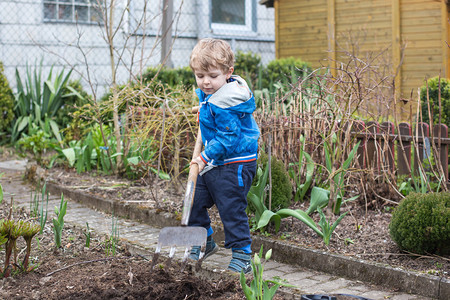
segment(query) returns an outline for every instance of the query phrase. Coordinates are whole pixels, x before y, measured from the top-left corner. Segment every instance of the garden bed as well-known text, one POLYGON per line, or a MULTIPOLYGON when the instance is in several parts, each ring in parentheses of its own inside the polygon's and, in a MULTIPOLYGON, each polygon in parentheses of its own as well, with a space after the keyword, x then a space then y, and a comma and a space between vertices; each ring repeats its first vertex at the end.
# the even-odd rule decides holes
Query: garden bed
MULTIPOLYGON (((358 205, 350 204, 342 209, 350 212, 340 223, 333 234, 329 246, 325 245, 322 239, 312 230, 303 223, 295 219, 284 219, 280 230, 277 234, 270 228, 264 236, 301 247, 351 257, 400 269, 438 276, 450 279, 450 257, 445 257, 434 255, 418 255, 402 252, 390 238, 388 226, 390 222, 392 207, 386 205, 379 208, 366 210, 358 205)), ((100 198, 116 201, 127 204, 133 204, 144 210, 150 210, 171 213, 175 216, 181 211, 184 186, 180 182, 179 186, 169 186, 163 181, 132 181, 114 176, 99 175, 94 173, 78 174, 72 170, 54 168, 45 171, 44 178, 60 186, 85 192, 100 198)), ((221 226, 217 211, 213 208, 211 213, 213 225, 220 232, 221 226)), ((306 204, 296 203, 290 208, 300 208, 306 210, 306 204)), ((318 216, 314 216, 315 221, 318 222, 318 216)), ((254 235, 262 235, 255 231, 254 235)))
MULTIPOLYGON (((132 256, 127 250, 127 245, 122 244, 117 249, 116 255, 106 255, 107 248, 103 238, 92 238, 90 248, 85 247, 86 238, 81 230, 76 227, 65 225, 62 240, 62 248, 56 249, 49 223, 43 234, 38 236, 39 243, 34 239, 31 253, 34 270, 27 273, 21 272, 15 269, 10 277, 3 279, 0 290, 0 299, 168 299, 245 299, 237 278, 224 279, 206 279, 195 276, 189 268, 182 272, 180 266, 175 264, 169 269, 157 266, 152 271, 150 262, 141 256, 132 256)), ((29 219, 29 215, 23 210, 14 210, 13 219, 29 219)), ((5 218, 10 210, 8 205, 4 202, 0 207, 0 217, 5 218)), ((25 247, 23 239, 19 237, 17 247, 19 251, 25 247)), ((23 252, 19 257, 18 262, 23 256, 23 252)))

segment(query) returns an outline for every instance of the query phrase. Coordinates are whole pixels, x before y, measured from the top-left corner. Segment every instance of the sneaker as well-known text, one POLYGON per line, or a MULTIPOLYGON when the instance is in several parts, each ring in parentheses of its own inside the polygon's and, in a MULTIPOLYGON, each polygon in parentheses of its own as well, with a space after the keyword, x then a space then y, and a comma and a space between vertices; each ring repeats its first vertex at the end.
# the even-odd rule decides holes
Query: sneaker
MULTIPOLYGON (((207 239, 205 255, 204 254, 204 259, 215 253, 219 250, 219 248, 210 235, 207 239)), ((190 253, 189 258, 193 260, 199 260, 199 258, 201 250, 201 246, 193 246, 190 253)))
POLYGON ((232 258, 228 267, 228 270, 238 273, 244 272, 244 274, 245 274, 249 273, 252 269, 251 264, 251 254, 247 254, 242 250, 233 250, 232 253, 232 258))

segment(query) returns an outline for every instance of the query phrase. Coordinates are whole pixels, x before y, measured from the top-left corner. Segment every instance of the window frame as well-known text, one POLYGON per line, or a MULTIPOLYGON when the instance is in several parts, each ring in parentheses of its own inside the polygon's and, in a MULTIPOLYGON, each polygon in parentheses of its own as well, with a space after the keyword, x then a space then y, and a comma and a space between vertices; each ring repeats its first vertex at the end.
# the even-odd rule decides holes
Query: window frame
POLYGON ((212 18, 212 0, 210 0, 210 27, 214 33, 225 34, 229 34, 237 32, 248 32, 248 33, 256 31, 255 25, 257 24, 255 19, 256 15, 255 9, 254 0, 242 0, 245 1, 245 25, 237 25, 222 23, 216 23, 212 18))
MULTIPOLYGON (((93 16, 92 12, 97 5, 97 0, 88 0, 88 2, 76 2, 76 0, 45 0, 42 2, 43 22, 48 23, 56 23, 77 24, 75 23, 84 24, 89 24, 94 25, 103 24, 102 17, 97 21, 91 21, 92 16, 93 16), (62 18, 58 18, 58 12, 60 6, 71 6, 71 18, 69 19, 62 18), (75 12, 77 7, 87 7, 87 20, 77 20, 75 12), (47 18, 45 15, 45 10, 47 5, 54 5, 56 12, 56 18, 47 18)), ((96 14, 100 16, 100 12, 96 14)))

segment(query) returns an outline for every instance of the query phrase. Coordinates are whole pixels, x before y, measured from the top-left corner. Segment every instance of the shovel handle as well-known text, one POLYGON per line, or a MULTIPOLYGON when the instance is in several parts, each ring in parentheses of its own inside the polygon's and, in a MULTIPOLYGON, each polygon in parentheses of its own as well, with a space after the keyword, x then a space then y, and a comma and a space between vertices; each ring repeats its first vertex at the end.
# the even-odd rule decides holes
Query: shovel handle
MULTIPOLYGON (((187 226, 193 204, 193 200, 195 192, 195 188, 197 179, 199 173, 199 169, 198 164, 191 164, 190 167, 189 173, 186 190, 183 202, 183 208, 181 222, 181 226, 187 226)), ((199 156, 203 145, 202 140, 200 128, 199 127, 194 150, 193 159, 199 156)))

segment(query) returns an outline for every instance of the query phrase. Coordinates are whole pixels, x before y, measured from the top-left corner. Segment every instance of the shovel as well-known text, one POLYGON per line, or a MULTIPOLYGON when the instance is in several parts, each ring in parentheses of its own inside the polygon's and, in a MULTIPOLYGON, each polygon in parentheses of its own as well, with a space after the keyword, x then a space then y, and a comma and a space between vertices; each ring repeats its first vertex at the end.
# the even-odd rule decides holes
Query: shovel
MULTIPOLYGON (((181 226, 177 227, 166 227, 161 229, 155 253, 152 262, 152 268, 155 266, 160 254, 162 247, 170 247, 169 257, 166 263, 166 268, 170 267, 172 259, 175 255, 176 247, 186 247, 182 262, 182 270, 183 270, 190 252, 191 246, 201 246, 201 250, 197 266, 199 268, 206 249, 207 230, 202 227, 197 227, 187 226, 192 208, 195 189, 199 168, 197 164, 191 164, 188 179, 186 190, 183 203, 183 208, 181 222, 181 226)), ((202 142, 201 133, 199 128, 193 155, 193 159, 199 156, 202 148, 202 142)))

